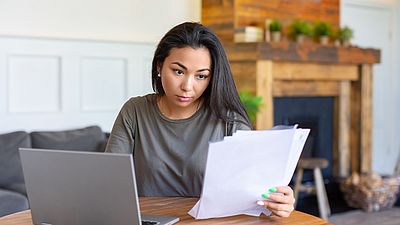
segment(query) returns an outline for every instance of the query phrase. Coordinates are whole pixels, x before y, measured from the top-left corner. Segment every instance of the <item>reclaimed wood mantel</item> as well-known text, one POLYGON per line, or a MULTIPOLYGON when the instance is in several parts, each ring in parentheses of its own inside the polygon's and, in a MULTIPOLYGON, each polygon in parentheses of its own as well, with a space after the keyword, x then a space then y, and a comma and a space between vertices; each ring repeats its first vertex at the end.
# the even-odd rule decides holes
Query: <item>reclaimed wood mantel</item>
POLYGON ((326 46, 321 45, 310 42, 299 44, 289 41, 283 41, 281 42, 268 42, 240 43, 224 43, 224 46, 229 56, 230 60, 262 60, 285 61, 315 63, 351 64, 373 64, 380 63, 380 50, 370 48, 348 47, 336 47, 332 45, 326 46))
POLYGON ((238 89, 251 92, 263 97, 264 104, 257 116, 256 129, 266 129, 273 126, 273 97, 296 96, 331 96, 335 98, 334 127, 334 173, 341 177, 346 177, 352 172, 371 172, 372 105, 372 65, 380 62, 380 50, 355 47, 347 47, 323 46, 313 43, 298 44, 288 41, 276 43, 224 43, 238 89))

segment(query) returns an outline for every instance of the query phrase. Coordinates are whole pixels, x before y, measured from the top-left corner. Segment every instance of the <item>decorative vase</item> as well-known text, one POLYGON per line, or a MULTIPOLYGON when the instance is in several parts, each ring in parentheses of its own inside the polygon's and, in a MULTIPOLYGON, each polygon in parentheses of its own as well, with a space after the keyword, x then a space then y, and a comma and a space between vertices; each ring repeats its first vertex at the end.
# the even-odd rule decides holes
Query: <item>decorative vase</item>
POLYGON ((305 35, 299 34, 301 35, 297 35, 296 38, 296 42, 297 44, 301 44, 304 43, 305 35))
POLYGON ((277 31, 273 31, 275 32, 271 32, 271 40, 274 42, 279 42, 281 39, 281 32, 277 31))
POLYGON ((329 42, 329 37, 327 36, 320 36, 319 41, 320 39, 320 44, 323 45, 327 45, 329 42))
POLYGON ((352 44, 350 44, 350 40, 343 40, 342 43, 343 47, 348 47, 352 44))
POLYGON ((336 39, 334 42, 334 44, 336 47, 340 47, 340 40, 336 39))

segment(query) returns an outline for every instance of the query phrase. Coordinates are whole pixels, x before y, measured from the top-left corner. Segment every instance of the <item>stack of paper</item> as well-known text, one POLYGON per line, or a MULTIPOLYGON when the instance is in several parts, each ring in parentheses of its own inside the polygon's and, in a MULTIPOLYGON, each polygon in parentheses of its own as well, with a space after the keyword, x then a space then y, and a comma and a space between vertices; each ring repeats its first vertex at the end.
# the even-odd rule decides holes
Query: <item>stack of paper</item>
POLYGON ((263 206, 256 205, 257 200, 262 200, 261 194, 266 193, 269 188, 288 185, 293 174, 310 129, 298 129, 295 127, 280 129, 282 127, 275 127, 275 129, 259 131, 238 131, 231 137, 227 137, 221 142, 210 143, 209 148, 201 198, 189 212, 190 215, 197 219, 201 219, 230 216, 244 214, 258 216, 262 213, 268 215, 271 213, 263 206))

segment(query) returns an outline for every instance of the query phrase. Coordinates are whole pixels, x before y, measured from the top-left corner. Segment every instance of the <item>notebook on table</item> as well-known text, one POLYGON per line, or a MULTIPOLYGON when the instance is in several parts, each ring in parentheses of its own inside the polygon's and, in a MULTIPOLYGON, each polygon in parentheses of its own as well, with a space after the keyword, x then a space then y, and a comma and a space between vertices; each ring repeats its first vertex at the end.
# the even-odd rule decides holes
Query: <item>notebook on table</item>
POLYGON ((124 154, 54 150, 19 148, 20 155, 30 207, 34 224, 75 225, 89 224, 104 225, 116 224, 121 225, 132 225, 153 224, 166 225, 173 224, 179 221, 178 217, 150 215, 141 215, 139 206, 132 155, 124 154))

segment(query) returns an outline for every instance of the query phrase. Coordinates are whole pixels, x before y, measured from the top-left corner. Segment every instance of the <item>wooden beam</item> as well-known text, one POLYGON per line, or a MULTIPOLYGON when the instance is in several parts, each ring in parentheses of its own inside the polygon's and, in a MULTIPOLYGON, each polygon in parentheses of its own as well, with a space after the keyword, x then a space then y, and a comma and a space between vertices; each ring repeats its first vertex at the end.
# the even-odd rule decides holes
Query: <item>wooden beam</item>
POLYGON ((225 42, 224 47, 231 61, 267 60, 270 60, 276 62, 292 62, 315 63, 345 65, 374 64, 380 62, 380 50, 370 48, 348 47, 336 47, 332 45, 326 46, 319 45, 312 42, 307 42, 302 44, 298 44, 290 41, 282 41, 280 42, 238 43, 225 42))
POLYGON ((263 105, 259 113, 257 113, 256 126, 257 129, 268 129, 273 127, 273 93, 272 95, 273 77, 272 70, 273 65, 272 61, 262 60, 258 60, 256 66, 257 70, 256 75, 257 79, 256 85, 257 95, 262 97, 263 101, 263 105))
POLYGON ((336 80, 334 81, 343 80, 356 80, 358 77, 358 71, 356 66, 352 65, 342 65, 326 64, 306 63, 284 62, 274 62, 273 73, 274 80, 336 80))
MULTIPOLYGON (((361 111, 361 83, 360 78, 356 81, 351 81, 351 111, 350 126, 351 124, 350 141, 350 169, 351 173, 360 172, 360 139, 361 119, 361 115, 360 117, 361 111)), ((361 77, 361 68, 358 76, 361 77)))
POLYGON ((286 80, 284 81, 280 80, 274 80, 273 91, 273 96, 277 97, 294 96, 314 96, 312 97, 321 96, 339 96, 339 87, 338 82, 334 81, 292 81, 286 80))
POLYGON ((224 42, 223 45, 228 57, 230 62, 241 61, 255 61, 260 59, 259 56, 259 43, 240 43, 224 42))
POLYGON ((340 92, 338 100, 339 105, 338 110, 338 148, 339 152, 338 156, 339 164, 339 177, 346 177, 349 175, 350 167, 350 103, 351 99, 350 98, 350 94, 351 90, 350 81, 340 81, 340 92))
POLYGON ((361 97, 362 95, 361 102, 361 119, 360 140, 360 144, 361 172, 371 172, 371 162, 372 136, 372 84, 373 86, 372 79, 372 66, 364 63, 361 67, 361 97))

